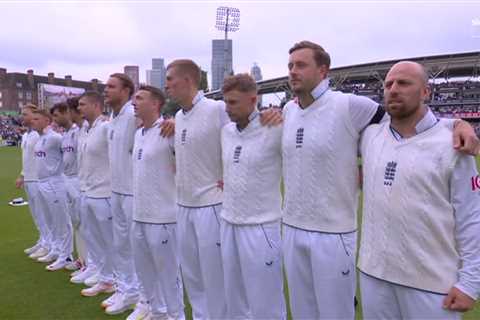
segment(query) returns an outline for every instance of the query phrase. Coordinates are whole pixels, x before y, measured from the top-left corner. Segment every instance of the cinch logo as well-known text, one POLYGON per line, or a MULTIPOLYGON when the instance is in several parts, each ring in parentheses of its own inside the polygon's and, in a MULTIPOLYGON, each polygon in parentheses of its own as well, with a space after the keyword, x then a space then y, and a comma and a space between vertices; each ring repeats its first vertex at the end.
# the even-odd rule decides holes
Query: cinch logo
POLYGON ((472 191, 476 191, 476 190, 480 189, 480 177, 478 174, 477 176, 471 177, 471 181, 472 191))
POLYGON ((67 152, 74 152, 74 147, 72 146, 65 146, 67 147, 63 147, 62 146, 61 151, 65 153, 65 152, 69 153, 67 152))
POLYGON ((296 148, 301 148, 303 143, 304 133, 304 128, 299 128, 298 130, 297 128, 296 139, 296 148))
POLYGON ((235 163, 239 163, 240 153, 241 155, 242 146, 237 146, 235 149, 233 158, 233 162, 235 163))
POLYGON ((35 156, 38 157, 46 157, 46 152, 42 151, 37 151, 36 153, 35 151, 35 156))
POLYGON ((395 176, 396 171, 397 163, 393 161, 389 162, 388 162, 386 166, 384 178, 384 185, 387 186, 392 186, 395 176))
POLYGON ((186 140, 187 130, 185 129, 183 129, 181 135, 181 143, 183 146, 186 142, 186 140))

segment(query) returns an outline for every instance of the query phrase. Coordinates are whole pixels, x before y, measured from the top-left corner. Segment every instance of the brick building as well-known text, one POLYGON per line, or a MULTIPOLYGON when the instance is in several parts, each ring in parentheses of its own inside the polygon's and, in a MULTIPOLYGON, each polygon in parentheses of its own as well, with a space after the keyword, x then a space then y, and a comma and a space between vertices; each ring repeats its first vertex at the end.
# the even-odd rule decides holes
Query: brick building
POLYGON ((92 79, 90 82, 84 81, 73 80, 71 75, 66 75, 65 78, 56 78, 53 73, 49 73, 48 76, 35 75, 33 70, 28 70, 27 73, 19 73, 15 72, 11 73, 7 73, 7 69, 3 68, 0 68, 0 112, 20 112, 20 110, 25 104, 30 103, 38 105, 38 84, 49 84, 62 86, 82 88, 87 91, 91 90, 99 92, 103 92, 105 85, 96 79, 92 79))

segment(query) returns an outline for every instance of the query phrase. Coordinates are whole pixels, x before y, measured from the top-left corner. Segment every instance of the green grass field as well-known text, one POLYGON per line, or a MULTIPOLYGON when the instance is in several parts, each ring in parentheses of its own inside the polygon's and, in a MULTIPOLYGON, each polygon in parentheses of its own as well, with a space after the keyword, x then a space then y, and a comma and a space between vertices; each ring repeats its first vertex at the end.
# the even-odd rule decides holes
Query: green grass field
MULTIPOLYGON (((0 283, 0 319, 49 319, 125 319, 128 313, 116 316, 107 316, 100 307, 100 302, 108 296, 102 295, 97 297, 85 298, 80 295, 81 286, 69 283, 69 275, 68 271, 48 272, 44 269, 45 265, 31 260, 23 253, 24 249, 34 244, 37 234, 28 211, 28 207, 10 207, 7 203, 13 198, 21 196, 25 197, 23 191, 15 189, 14 182, 20 170, 21 163, 20 150, 12 147, 2 147, 0 151, 0 222, 0 283)), ((476 308, 467 314, 463 319, 480 319, 480 303, 476 308)), ((191 319, 190 308, 187 308, 187 318, 191 319)), ((356 318, 361 319, 360 308, 356 318)))

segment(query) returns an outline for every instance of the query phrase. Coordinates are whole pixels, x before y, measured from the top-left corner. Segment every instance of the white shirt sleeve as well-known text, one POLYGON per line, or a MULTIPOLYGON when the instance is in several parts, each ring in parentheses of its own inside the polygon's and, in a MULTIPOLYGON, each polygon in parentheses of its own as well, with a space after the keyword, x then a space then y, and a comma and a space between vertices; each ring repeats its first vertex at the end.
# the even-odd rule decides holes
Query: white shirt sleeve
MULTIPOLYGON (((351 118, 351 122, 359 134, 362 131, 370 124, 372 120, 376 115, 379 110, 379 104, 367 97, 350 94, 349 97, 349 110, 351 118)), ((383 119, 385 118, 383 115, 383 119)))
POLYGON ((172 136, 167 138, 168 140, 168 144, 173 155, 175 155, 175 149, 174 136, 172 136))
POLYGON ((222 128, 227 124, 230 123, 230 119, 226 111, 226 106, 224 102, 223 101, 219 101, 220 109, 221 107, 220 116, 220 124, 222 128))
POLYGON ((459 157, 453 171, 450 183, 451 191, 451 202, 455 211, 455 237, 459 254, 461 259, 461 267, 458 272, 458 281, 454 286, 474 299, 478 299, 480 292, 480 181, 474 157, 461 154, 459 157))

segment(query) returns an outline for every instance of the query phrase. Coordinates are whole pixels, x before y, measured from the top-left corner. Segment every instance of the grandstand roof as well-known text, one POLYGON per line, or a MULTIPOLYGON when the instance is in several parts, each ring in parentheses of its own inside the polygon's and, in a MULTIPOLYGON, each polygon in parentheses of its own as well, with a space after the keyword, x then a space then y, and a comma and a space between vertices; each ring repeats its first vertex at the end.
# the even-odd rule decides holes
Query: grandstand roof
MULTIPOLYGON (((425 66, 431 78, 450 78, 478 76, 480 67, 480 51, 475 52, 457 53, 398 59, 367 63, 354 65, 331 68, 329 76, 332 80, 334 84, 340 84, 346 81, 350 83, 362 83, 382 80, 392 65, 400 61, 407 60, 418 62, 425 66)), ((257 82, 259 94, 270 93, 290 90, 288 84, 288 77, 286 76, 257 82)), ((220 90, 216 90, 206 94, 206 96, 217 99, 221 98, 222 94, 220 90)))

